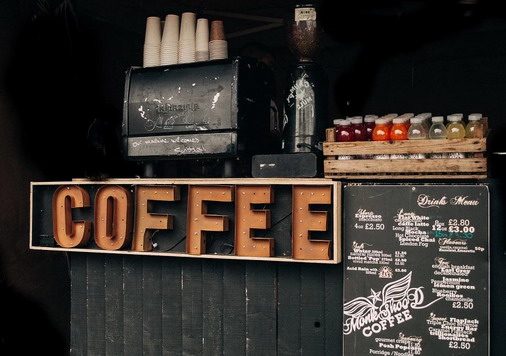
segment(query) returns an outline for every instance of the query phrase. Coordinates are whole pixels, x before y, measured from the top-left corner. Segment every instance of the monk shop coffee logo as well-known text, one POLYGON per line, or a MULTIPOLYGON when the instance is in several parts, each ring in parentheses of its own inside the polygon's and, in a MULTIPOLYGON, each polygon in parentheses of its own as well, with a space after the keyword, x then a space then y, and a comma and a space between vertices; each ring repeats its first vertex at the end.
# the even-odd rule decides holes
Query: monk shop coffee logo
POLYGON ((365 337, 370 337, 396 325, 401 324, 413 318, 410 311, 412 309, 423 309, 428 307, 444 297, 438 298, 427 304, 423 304, 425 299, 423 291, 423 287, 418 287, 410 288, 411 282, 411 271, 406 276, 385 285, 380 293, 371 289, 371 294, 366 297, 358 297, 344 304, 343 312, 346 317, 343 324, 343 334, 348 335, 354 332, 361 331, 365 337))
POLYGON ((473 199, 469 199, 469 197, 460 195, 450 198, 443 196, 439 198, 434 198, 426 194, 420 194, 417 199, 417 203, 419 207, 423 208, 427 208, 444 206, 448 204, 458 206, 479 206, 479 200, 473 199))

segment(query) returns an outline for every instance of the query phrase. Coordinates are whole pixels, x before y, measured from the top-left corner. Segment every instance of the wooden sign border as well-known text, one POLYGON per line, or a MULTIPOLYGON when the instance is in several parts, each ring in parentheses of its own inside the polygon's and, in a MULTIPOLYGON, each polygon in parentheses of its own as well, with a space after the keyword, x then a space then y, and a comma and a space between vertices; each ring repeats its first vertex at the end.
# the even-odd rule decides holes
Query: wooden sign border
POLYGON ((133 179, 123 178, 117 178, 104 181, 92 181, 84 179, 74 179, 70 181, 40 182, 30 182, 30 216, 29 239, 29 249, 34 250, 91 253, 98 253, 130 255, 197 258, 241 260, 251 260, 281 262, 293 262, 327 264, 336 264, 342 262, 342 238, 341 234, 342 200, 342 186, 341 182, 329 179, 311 178, 216 178, 209 179, 191 178, 152 178, 148 179, 144 178, 133 179), (186 253, 155 251, 108 250, 78 247, 74 248, 50 247, 34 245, 33 227, 34 219, 34 188, 38 186, 52 186, 55 185, 133 185, 186 185, 190 186, 205 185, 266 185, 277 186, 281 185, 288 186, 301 185, 308 186, 315 185, 332 187, 332 224, 332 239, 331 244, 332 256, 329 260, 311 259, 296 259, 292 257, 256 257, 203 253, 205 254, 193 255, 186 253))

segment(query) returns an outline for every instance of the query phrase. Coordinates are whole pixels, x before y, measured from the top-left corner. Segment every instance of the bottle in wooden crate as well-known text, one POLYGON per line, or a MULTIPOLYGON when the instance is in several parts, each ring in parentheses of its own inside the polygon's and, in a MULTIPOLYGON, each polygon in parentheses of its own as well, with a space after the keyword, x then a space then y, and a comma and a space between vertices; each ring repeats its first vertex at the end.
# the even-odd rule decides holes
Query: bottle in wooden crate
MULTIPOLYGON (((465 138, 466 130, 465 132, 465 127, 462 121, 462 114, 452 114, 447 117, 448 122, 446 127, 447 129, 447 139, 460 139, 465 138)), ((451 158, 465 158, 465 154, 461 152, 453 152, 448 155, 450 159, 451 158)))
POLYGON ((481 120, 482 118, 482 114, 478 113, 473 113, 468 116, 468 122, 466 126, 466 133, 465 137, 468 138, 483 138, 484 136, 484 131, 483 124, 481 120))
POLYGON ((372 133, 374 129, 375 125, 375 120, 379 117, 376 115, 366 115, 364 118, 364 126, 366 130, 366 139, 367 141, 371 141, 372 139, 372 133))
MULTIPOLYGON (((375 125, 374 129, 372 133, 372 140, 375 141, 388 141, 390 138, 390 129, 388 124, 388 120, 385 118, 379 118, 375 120, 375 125)), ((389 159, 391 155, 387 154, 375 154, 373 159, 389 159)))
POLYGON ((366 141, 367 139, 367 135, 365 126, 364 126, 362 117, 355 117, 351 119, 351 124, 354 131, 356 141, 366 141))
MULTIPOLYGON (((410 126, 408 130, 408 140, 412 140, 427 139, 428 135, 427 131, 422 123, 422 118, 418 117, 414 117, 410 119, 410 126)), ((426 155, 423 153, 412 153, 407 156, 411 159, 421 159, 426 158, 426 155)))
MULTIPOLYGON (((436 116, 432 117, 432 123, 429 130, 429 138, 432 139, 447 139, 447 132, 446 127, 444 124, 444 117, 442 116, 436 116)), ((433 158, 447 158, 449 154, 445 153, 431 153, 430 157, 433 158)))

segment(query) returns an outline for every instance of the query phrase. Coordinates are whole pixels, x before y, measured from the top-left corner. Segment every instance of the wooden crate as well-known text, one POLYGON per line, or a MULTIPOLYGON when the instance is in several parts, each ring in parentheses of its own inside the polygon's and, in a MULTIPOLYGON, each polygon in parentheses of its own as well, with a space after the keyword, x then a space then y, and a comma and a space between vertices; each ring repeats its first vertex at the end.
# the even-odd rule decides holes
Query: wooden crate
POLYGON ((327 132, 327 141, 323 144, 325 178, 374 179, 472 179, 483 179, 487 177, 486 138, 467 139, 430 140, 378 141, 332 142, 333 133, 331 127, 327 132), (380 159, 362 158, 376 155, 411 154, 424 153, 427 158, 419 159, 380 159), (467 158, 428 158, 431 153, 459 153, 465 153, 467 158), (340 160, 337 156, 347 156, 352 155, 354 159, 346 160, 340 160))

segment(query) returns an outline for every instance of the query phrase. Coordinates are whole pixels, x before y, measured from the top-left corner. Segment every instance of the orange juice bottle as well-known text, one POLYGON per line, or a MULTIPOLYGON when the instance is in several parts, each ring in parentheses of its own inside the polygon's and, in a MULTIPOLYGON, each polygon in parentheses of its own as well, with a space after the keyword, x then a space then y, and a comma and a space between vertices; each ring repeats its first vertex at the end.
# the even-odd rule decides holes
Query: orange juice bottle
POLYGON ((387 120, 383 118, 379 118, 375 120, 375 126, 372 133, 372 140, 375 141, 386 141, 390 139, 390 130, 388 126, 387 120))

